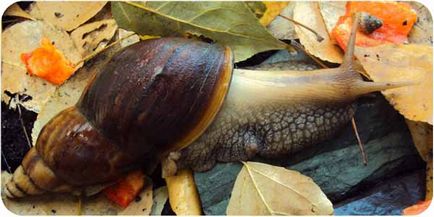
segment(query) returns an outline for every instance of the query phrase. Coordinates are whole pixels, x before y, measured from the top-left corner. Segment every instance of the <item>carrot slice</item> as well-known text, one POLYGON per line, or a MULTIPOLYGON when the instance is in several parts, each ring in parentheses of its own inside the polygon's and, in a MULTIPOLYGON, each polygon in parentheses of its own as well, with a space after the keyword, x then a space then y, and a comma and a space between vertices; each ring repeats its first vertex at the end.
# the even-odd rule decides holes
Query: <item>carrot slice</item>
POLYGON ((425 201, 420 201, 414 205, 411 206, 404 209, 402 213, 404 215, 417 215, 421 213, 426 210, 429 206, 431 202, 431 200, 427 200, 425 201))
POLYGON ((115 184, 106 188, 103 192, 108 199, 113 202, 124 208, 125 208, 133 201, 143 188, 144 184, 144 175, 142 171, 134 171, 129 173, 126 177, 122 178, 115 184))
POLYGON ((43 37, 40 47, 28 53, 22 53, 20 57, 22 61, 25 65, 30 75, 34 75, 46 80, 56 85, 60 85, 72 75, 74 71, 74 67, 55 46, 51 43, 49 39, 43 37))
POLYGON ((331 34, 333 38, 337 41, 338 45, 345 50, 347 42, 350 36, 352 22, 352 14, 358 12, 365 12, 378 18, 383 21, 383 25, 372 33, 368 35, 360 31, 357 32, 356 45, 365 47, 374 46, 386 43, 394 43, 398 44, 407 41, 407 37, 417 19, 417 14, 411 7, 411 6, 405 3, 389 2, 348 2, 346 5, 346 11, 345 15, 340 17, 331 34))

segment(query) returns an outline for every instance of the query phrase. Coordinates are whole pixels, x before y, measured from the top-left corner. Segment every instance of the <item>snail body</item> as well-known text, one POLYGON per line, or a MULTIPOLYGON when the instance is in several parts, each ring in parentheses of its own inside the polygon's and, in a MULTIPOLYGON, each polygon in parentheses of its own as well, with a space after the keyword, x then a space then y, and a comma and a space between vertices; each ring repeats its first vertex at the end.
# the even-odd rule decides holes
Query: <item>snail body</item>
POLYGON ((396 87, 403 84, 364 82, 352 66, 355 34, 352 34, 343 64, 338 68, 303 72, 287 71, 271 72, 267 71, 233 70, 233 57, 230 49, 219 45, 178 38, 151 39, 133 45, 122 50, 109 61, 103 70, 92 79, 76 105, 61 112, 46 124, 39 134, 35 147, 30 150, 6 187, 6 195, 13 198, 52 192, 71 192, 77 194, 89 194, 97 188, 113 181, 131 170, 144 168, 149 174, 162 159, 171 158, 179 169, 188 167, 198 171, 210 169, 217 161, 247 160, 256 155, 268 157, 284 156, 331 137, 352 118, 354 111, 352 104, 357 97, 370 92, 396 87))

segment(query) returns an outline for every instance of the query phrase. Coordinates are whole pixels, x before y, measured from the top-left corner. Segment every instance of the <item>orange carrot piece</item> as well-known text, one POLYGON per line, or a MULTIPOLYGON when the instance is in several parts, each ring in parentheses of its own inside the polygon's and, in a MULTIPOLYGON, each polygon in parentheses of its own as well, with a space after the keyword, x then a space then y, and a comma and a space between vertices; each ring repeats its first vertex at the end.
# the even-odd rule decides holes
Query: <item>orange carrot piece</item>
POLYGON ((122 178, 115 184, 106 188, 103 192, 108 199, 113 202, 124 208, 125 208, 133 201, 143 188, 144 184, 144 173, 141 171, 134 171, 129 173, 126 177, 122 178))
POLYGON ((421 213, 426 210, 429 206, 431 202, 431 200, 427 200, 425 201, 420 201, 414 205, 411 206, 404 209, 402 213, 404 215, 417 215, 421 213))
POLYGON ((56 85, 60 85, 72 75, 74 71, 74 67, 55 46, 51 43, 49 39, 43 38, 41 41, 41 46, 37 48, 31 52, 27 53, 22 53, 20 57, 22 61, 25 65, 30 75, 35 75, 56 85))
POLYGON ((374 46, 386 43, 394 43, 398 44, 407 41, 407 36, 412 28, 417 19, 417 14, 411 7, 411 6, 405 3, 389 2, 348 2, 346 5, 346 14, 340 17, 331 34, 341 48, 345 49, 348 40, 350 36, 352 22, 352 14, 358 12, 366 12, 382 20, 384 25, 372 33, 368 35, 360 31, 357 32, 356 45, 365 47, 374 46))

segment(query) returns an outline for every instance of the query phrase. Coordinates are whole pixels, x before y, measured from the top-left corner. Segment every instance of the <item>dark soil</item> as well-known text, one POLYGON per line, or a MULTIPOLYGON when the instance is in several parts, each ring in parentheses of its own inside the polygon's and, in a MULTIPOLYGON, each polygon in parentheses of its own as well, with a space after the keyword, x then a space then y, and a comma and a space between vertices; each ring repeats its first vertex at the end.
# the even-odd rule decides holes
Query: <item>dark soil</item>
MULTIPOLYGON (((6 103, 2 102, 1 105, 1 153, 2 153, 1 160, 1 171, 6 170, 10 172, 15 170, 20 164, 22 159, 29 149, 29 145, 26 138, 20 119, 20 117, 18 109, 9 109, 6 103)), ((31 111, 26 110, 25 108, 21 107, 21 116, 26 130, 30 138, 29 138, 31 143, 31 131, 33 127, 33 124, 36 119, 37 114, 31 111)))

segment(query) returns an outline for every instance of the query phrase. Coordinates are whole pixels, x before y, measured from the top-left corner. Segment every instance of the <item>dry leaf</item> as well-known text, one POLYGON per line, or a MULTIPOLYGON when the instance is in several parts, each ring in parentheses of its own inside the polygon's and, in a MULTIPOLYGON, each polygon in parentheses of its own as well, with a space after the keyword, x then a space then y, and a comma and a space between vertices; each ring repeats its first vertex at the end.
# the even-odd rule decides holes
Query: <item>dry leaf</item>
POLYGON ((431 200, 433 197, 433 160, 432 156, 433 155, 429 156, 428 160, 426 163, 426 191, 425 200, 431 200))
POLYGON ((80 61, 81 57, 69 35, 65 32, 57 29, 52 26, 40 21, 25 21, 14 25, 4 31, 2 35, 2 101, 8 101, 9 97, 3 93, 7 90, 12 93, 17 93, 26 94, 32 97, 32 99, 23 103, 23 106, 32 111, 39 112, 42 105, 46 103, 50 96, 54 93, 56 86, 44 80, 34 76, 29 76, 25 67, 20 58, 21 53, 29 52, 39 47, 42 38, 48 38, 54 43, 57 49, 61 51, 70 62, 75 63, 80 61))
POLYGON ((22 9, 17 3, 14 3, 6 9, 3 16, 12 16, 26 18, 32 20, 36 20, 32 16, 23 10, 22 9))
MULTIPOLYGON (((80 206, 78 197, 65 194, 49 194, 35 197, 31 197, 19 200, 11 200, 5 197, 3 189, 2 192, 2 199, 5 206, 8 210, 15 214, 22 215, 70 215, 119 215, 128 213, 128 215, 148 215, 152 205, 152 186, 150 185, 140 194, 141 200, 133 202, 131 204, 128 208, 123 209, 108 201, 104 195, 100 194, 88 198, 84 198, 81 202, 81 212, 79 209, 80 206)), ((1 172, 2 186, 2 190, 6 181, 12 177, 8 172, 1 172)))
POLYGON ((177 175, 166 177, 165 180, 166 180, 169 197, 169 201, 172 209, 177 215, 201 215, 202 211, 199 197, 194 180, 193 175, 191 170, 184 169, 184 170, 177 171, 177 175))
POLYGON ((80 69, 75 73, 75 75, 62 85, 53 93, 51 97, 47 97, 47 103, 42 107, 40 112, 37 117, 32 130, 32 140, 35 146, 35 144, 40 131, 45 124, 53 117, 62 110, 74 105, 78 100, 82 92, 88 83, 91 78, 99 71, 100 71, 105 64, 120 48, 115 46, 114 46, 109 49, 101 53, 96 57, 90 60, 80 69))
POLYGON ((85 57, 89 55, 94 52, 97 52, 103 48, 107 45, 114 35, 117 29, 117 25, 114 19, 103 20, 94 22, 80 26, 71 33, 71 37, 78 49, 82 56, 85 57))
POLYGON ((43 20, 56 26, 57 27, 67 31, 70 31, 76 28, 94 16, 103 8, 107 1, 97 1, 93 2, 89 1, 81 2, 61 2, 63 1, 55 2, 49 2, 39 1, 41 2, 36 2, 31 5, 29 14, 36 18, 43 20))
POLYGON ((325 39, 320 42, 318 41, 316 36, 311 32, 304 28, 296 25, 295 30, 300 40, 301 44, 303 44, 305 48, 308 52, 321 59, 334 63, 341 63, 343 55, 339 47, 336 46, 330 38, 320 11, 318 2, 296 2, 296 5, 294 9, 294 20, 295 20, 313 29, 320 35, 325 39))
POLYGON ((390 103, 403 115, 408 119, 415 121, 422 121, 432 124, 432 81, 432 73, 433 68, 432 63, 432 46, 414 44, 408 45, 400 45, 386 44, 379 46, 366 48, 360 47, 356 47, 355 54, 372 80, 378 82, 414 82, 417 84, 394 89, 387 90, 382 92, 390 103))
POLYGON ((168 198, 168 191, 166 186, 164 186, 159 188, 154 191, 153 201, 153 205, 152 208, 151 215, 161 215, 164 208, 164 206, 168 198))
POLYGON ((126 29, 118 28, 118 38, 124 38, 126 39, 122 40, 120 43, 121 47, 126 47, 140 41, 140 37, 136 34, 133 33, 135 32, 124 30, 126 29), (128 37, 126 38, 124 37, 128 37))
POLYGON ((332 31, 339 19, 339 17, 344 15, 346 11, 345 4, 346 6, 346 1, 319 1, 320 10, 326 26, 328 33, 331 33, 332 31))
POLYGON ((237 177, 226 212, 229 215, 329 215, 333 214, 333 206, 326 196, 311 178, 307 177, 296 171, 288 170, 282 167, 273 166, 261 163, 251 162, 245 162, 244 166, 237 177))
MULTIPOLYGON (((294 39, 298 38, 297 34, 296 34, 294 25, 292 22, 285 19, 279 16, 278 15, 267 27, 268 31, 276 38, 283 40, 287 40, 294 39)), ((295 6, 295 2, 288 2, 289 4, 281 11, 280 15, 290 18, 293 18, 293 10, 295 6)))
POLYGON ((432 45, 433 41, 433 34, 432 36, 433 28, 433 23, 431 14, 428 8, 426 7, 422 4, 418 2, 414 1, 412 1, 406 2, 411 5, 414 10, 416 10, 416 11, 418 18, 409 35, 408 39, 410 43, 416 43, 432 45))
POLYGON ((409 129, 413 139, 413 141, 419 154, 423 160, 427 162, 430 157, 432 157, 433 135, 433 126, 429 124, 423 122, 419 122, 407 120, 406 121, 409 129))
POLYGON ((175 36, 202 36, 213 40, 224 45, 231 47, 234 53, 234 58, 236 62, 244 60, 260 52, 271 50, 285 49, 289 46, 275 38, 260 24, 255 16, 244 2, 228 2, 224 1, 204 2, 199 3, 195 2, 146 1, 148 2, 111 2, 113 16, 120 27, 135 32, 140 35, 175 36))
POLYGON ((433 182, 432 177, 433 172, 432 170, 433 156, 432 158, 433 150, 433 126, 429 124, 423 122, 419 122, 407 120, 406 121, 409 129, 413 139, 413 141, 418 152, 421 157, 426 163, 426 192, 425 199, 428 200, 432 199, 433 182))
POLYGON ((267 1, 264 1, 263 3, 266 7, 266 9, 263 15, 260 19, 260 23, 264 26, 268 26, 281 12, 288 4, 289 2, 268 1, 267 1))

